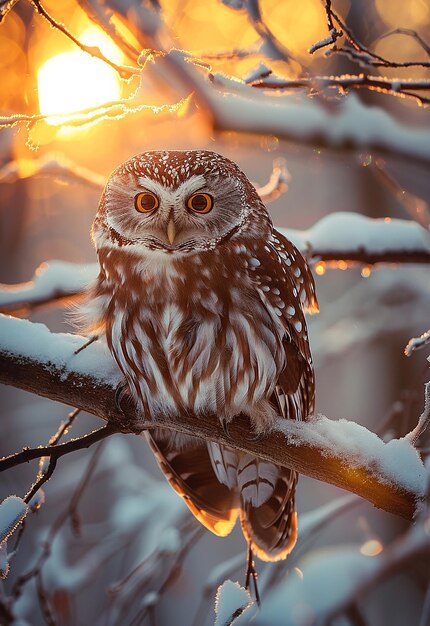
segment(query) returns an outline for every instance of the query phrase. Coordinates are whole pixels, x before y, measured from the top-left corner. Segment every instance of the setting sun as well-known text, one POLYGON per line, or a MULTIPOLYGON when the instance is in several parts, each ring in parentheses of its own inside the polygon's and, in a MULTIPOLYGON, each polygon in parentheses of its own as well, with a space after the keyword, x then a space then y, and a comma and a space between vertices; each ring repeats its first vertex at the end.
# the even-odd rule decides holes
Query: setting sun
MULTIPOLYGON (((56 55, 47 60, 38 71, 38 95, 41 114, 50 115, 73 113, 84 109, 101 105, 109 101, 118 99, 121 95, 121 83, 115 70, 99 59, 95 58, 80 50, 56 55)), ((102 31, 95 27, 89 27, 80 35, 80 40, 87 45, 99 47, 103 54, 119 65, 123 60, 121 52, 102 31)), ((52 117, 47 122, 53 124, 58 123, 58 118, 52 117)))

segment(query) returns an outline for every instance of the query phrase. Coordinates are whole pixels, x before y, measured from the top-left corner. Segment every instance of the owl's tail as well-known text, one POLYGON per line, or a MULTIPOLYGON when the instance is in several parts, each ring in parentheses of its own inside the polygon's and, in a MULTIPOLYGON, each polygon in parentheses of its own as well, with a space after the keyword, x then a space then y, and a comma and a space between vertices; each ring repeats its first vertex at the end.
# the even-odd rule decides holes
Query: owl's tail
POLYGON ((291 552, 297 540, 297 514, 295 510, 295 492, 298 476, 295 471, 262 460, 250 454, 238 453, 233 450, 215 443, 209 443, 208 448, 214 470, 219 481, 240 494, 240 519, 243 532, 254 554, 266 561, 275 561, 283 559, 291 552))
MULTIPOLYGON (((295 490, 298 476, 296 471, 266 463, 265 465, 272 465, 271 471, 276 478, 274 486, 269 498, 259 505, 255 506, 246 491, 242 488, 241 495, 241 510, 240 519, 243 532, 255 555, 265 561, 277 561, 285 558, 294 548, 297 538, 297 514, 295 510, 295 490)), ((257 480, 265 480, 260 471, 257 480)), ((260 465, 262 461, 254 460, 260 465)))

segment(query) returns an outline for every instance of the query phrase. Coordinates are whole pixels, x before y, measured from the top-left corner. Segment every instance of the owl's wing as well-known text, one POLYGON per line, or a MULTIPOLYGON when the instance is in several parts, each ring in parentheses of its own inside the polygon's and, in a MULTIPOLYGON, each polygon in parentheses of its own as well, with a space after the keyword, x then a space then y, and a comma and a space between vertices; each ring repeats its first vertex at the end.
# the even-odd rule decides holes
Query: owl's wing
POLYGON ((217 535, 225 536, 230 533, 236 521, 240 507, 237 491, 229 489, 226 485, 221 483, 216 477, 206 442, 192 437, 183 438, 179 445, 162 431, 157 429, 145 435, 162 471, 175 491, 181 496, 193 514, 204 526, 217 535))
MULTIPOLYGON (((251 271, 263 304, 274 319, 281 322, 284 328, 283 346, 286 359, 286 366, 279 376, 271 402, 282 417, 303 420, 314 410, 314 377, 303 308, 307 307, 312 311, 318 310, 313 278, 307 264, 295 246, 275 230, 271 240, 254 251, 256 260, 251 266, 251 271)), ((241 523, 243 531, 255 553, 264 560, 274 561, 285 558, 294 547, 297 537, 297 515, 295 509, 295 490, 298 476, 297 472, 271 463, 274 486, 270 496, 262 505, 256 506, 246 498, 246 493, 241 492, 241 523)), ((258 459, 248 454, 240 462, 254 467, 254 481, 258 483, 261 479, 258 459)))
POLYGON ((275 229, 269 242, 255 252, 260 265, 251 268, 262 303, 276 322, 281 324, 284 330, 283 347, 286 360, 286 366, 279 376, 273 400, 276 407, 285 418, 304 420, 314 411, 314 376, 304 311, 317 312, 318 308, 313 277, 305 260, 297 248, 275 229))

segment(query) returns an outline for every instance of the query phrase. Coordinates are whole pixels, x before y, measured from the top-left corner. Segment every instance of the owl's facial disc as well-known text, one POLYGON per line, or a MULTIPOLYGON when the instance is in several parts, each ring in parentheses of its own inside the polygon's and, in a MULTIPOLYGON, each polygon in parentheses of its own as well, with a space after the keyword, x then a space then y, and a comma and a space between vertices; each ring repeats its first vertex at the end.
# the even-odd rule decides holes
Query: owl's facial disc
POLYGON ((116 233, 115 237, 121 236, 122 245, 138 245, 153 250, 165 251, 169 253, 191 253, 197 250, 213 248, 221 239, 231 236, 243 223, 249 209, 246 202, 243 184, 238 177, 222 175, 209 169, 206 174, 185 172, 181 180, 166 180, 162 172, 154 167, 154 172, 126 171, 113 175, 106 188, 106 208, 105 221, 116 233))

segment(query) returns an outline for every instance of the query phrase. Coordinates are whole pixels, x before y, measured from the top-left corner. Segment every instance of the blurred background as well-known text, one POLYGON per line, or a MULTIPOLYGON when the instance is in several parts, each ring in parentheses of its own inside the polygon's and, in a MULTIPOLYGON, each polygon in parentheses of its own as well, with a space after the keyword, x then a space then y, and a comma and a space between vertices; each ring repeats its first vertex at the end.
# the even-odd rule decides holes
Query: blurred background
MULTIPOLYGON (((66 124, 59 116, 135 96, 137 102, 158 106, 176 102, 185 94, 169 81, 161 80, 155 57, 147 62, 144 74, 123 81, 113 67, 85 53, 38 14, 31 3, 17 2, 0 24, 0 109, 3 115, 46 115, 0 132, 0 171, 13 164, 13 175, 0 177, 0 282, 12 284, 30 280, 39 264, 52 259, 91 264, 96 260, 89 235, 101 190, 73 176, 79 166, 105 179, 118 164, 141 151, 163 149, 210 149, 232 158, 256 185, 266 184, 276 159, 283 159, 290 174, 288 190, 268 206, 275 225, 305 230, 333 211, 357 212, 370 217, 413 218, 410 207, 426 209, 430 196, 428 166, 387 154, 374 166, 375 156, 364 150, 334 150, 288 142, 277 137, 214 132, 205 109, 186 101, 175 114, 147 111, 82 125, 66 124), (41 175, 37 167, 43 159, 70 164, 71 176, 41 175)), ((143 439, 122 435, 111 438, 98 450, 92 467, 93 449, 62 459, 51 482, 44 486, 46 502, 28 521, 3 594, 12 594, 15 614, 30 624, 212 624, 215 588, 226 578, 242 582, 246 545, 238 529, 228 539, 218 539, 199 529, 178 497, 166 485, 143 439), (18 578, 36 563, 51 527, 69 505, 82 479, 86 487, 75 510, 62 521, 40 574, 22 585, 18 578), (215 568, 237 554, 244 558, 225 564, 225 570, 215 568)), ((402 351, 410 338, 428 329, 429 294, 427 269, 416 265, 364 268, 341 265, 337 269, 320 266, 315 276, 321 313, 309 321, 317 379, 317 411, 333 419, 346 418, 360 423, 385 436, 402 436, 413 426, 422 409, 422 391, 426 376, 425 352, 406 359, 402 351)), ((405 530, 407 523, 366 503, 353 501, 338 512, 323 515, 321 525, 310 526, 296 555, 280 566, 260 566, 264 602, 271 604, 270 595, 291 585, 316 563, 324 564, 319 580, 288 613, 256 617, 254 623, 312 625, 318 616, 312 599, 325 575, 331 575, 332 590, 354 576, 351 555, 372 559, 405 530)), ((232 58, 225 53, 238 49, 253 51, 260 37, 241 3, 206 0, 163 0, 160 7, 169 39, 175 47, 198 55, 215 71, 242 78, 267 59, 261 51, 232 58)), ((328 34, 325 6, 317 0, 261 0, 260 7, 265 24, 294 57, 288 62, 270 59, 270 67, 278 76, 329 75, 364 71, 345 56, 309 55, 308 48, 328 34)), ((340 0, 335 8, 358 38, 376 53, 401 63, 426 56, 417 40, 400 34, 380 40, 381 34, 398 27, 417 30, 430 43, 430 4, 424 0, 340 0)), ((42 7, 87 46, 97 46, 114 64, 133 66, 133 52, 143 48, 133 1, 108 3, 114 25, 129 48, 119 45, 88 17, 88 7, 96 3, 45 0, 42 7)), ((359 603, 359 616, 342 616, 334 624, 418 625, 428 581, 428 568, 418 562, 387 580, 359 603)), ((46 442, 69 411, 67 407, 9 388, 1 388, 1 455, 46 442)), ((382 108, 403 124, 428 129, 430 112, 411 101, 360 89, 355 95, 364 103, 382 108)), ((298 493, 298 510, 303 516, 345 494, 336 488, 302 476, 298 493)), ((35 466, 25 466, 2 475, 0 496, 25 493, 35 474, 35 466)), ((61 307, 31 311, 31 320, 47 324, 52 331, 73 332, 61 307)), ((427 67, 388 68, 373 68, 371 73, 429 80, 427 67)), ((85 414, 76 420, 72 435, 82 434, 99 425, 98 419, 85 414)), ((318 96, 321 107, 334 107, 339 93, 318 96)))

